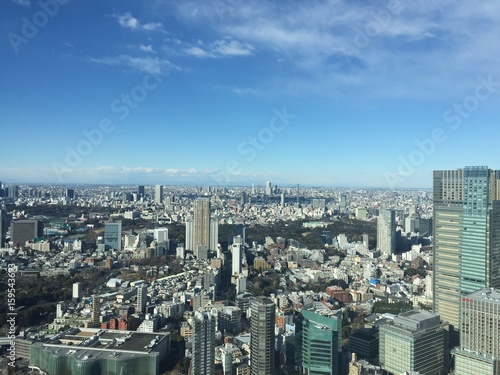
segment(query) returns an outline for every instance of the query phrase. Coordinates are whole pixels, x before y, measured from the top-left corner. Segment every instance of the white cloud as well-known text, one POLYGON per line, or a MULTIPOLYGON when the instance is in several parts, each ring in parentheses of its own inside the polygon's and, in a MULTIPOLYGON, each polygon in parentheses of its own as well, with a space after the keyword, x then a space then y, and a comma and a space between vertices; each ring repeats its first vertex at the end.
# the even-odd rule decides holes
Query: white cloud
POLYGON ((360 88, 369 95, 391 97, 440 98, 444 95, 462 96, 467 93, 478 75, 491 73, 500 77, 500 50, 494 47, 500 33, 500 2, 443 1, 437 2, 407 2, 402 0, 385 2, 336 0, 314 1, 297 0, 292 7, 287 3, 256 0, 226 4, 219 10, 212 3, 186 0, 172 3, 178 18, 193 28, 198 27, 205 32, 218 35, 218 41, 207 46, 189 45, 184 52, 199 58, 250 55, 256 50, 274 52, 274 61, 284 62, 282 78, 277 75, 272 79, 278 84, 296 88, 298 93, 305 87, 330 96, 336 92, 352 92, 353 85, 360 88), (299 73, 290 78, 287 68, 298 69, 308 76, 303 78, 299 73))
POLYGON ((114 66, 115 65, 126 66, 133 69, 146 73, 153 74, 159 74, 164 73, 169 68, 176 68, 167 60, 156 57, 135 57, 128 55, 121 55, 113 57, 95 58, 91 58, 90 61, 94 63, 99 64, 114 66))
POLYGON ((125 12, 127 13, 113 15, 118 21, 119 25, 125 28, 128 28, 132 30, 160 31, 163 31, 163 24, 158 22, 154 23, 149 23, 143 24, 129 12, 125 12))
POLYGON ((139 20, 131 15, 131 13, 126 13, 119 15, 115 15, 118 21, 119 25, 125 28, 136 29, 139 27, 139 20))
MULTIPOLYGON (((248 56, 253 55, 255 48, 251 44, 247 43, 242 43, 236 40, 229 40, 221 39, 213 42, 204 48, 199 46, 190 46, 185 48, 185 52, 189 55, 194 56, 200 58, 218 58, 238 56, 248 56)), ((201 45, 203 44, 199 43, 201 45)))
POLYGON ((129 57, 129 56, 124 60, 127 65, 145 73, 158 74, 162 73, 169 64, 168 60, 164 60, 157 58, 147 58, 129 57))
POLYGON ((235 40, 225 41, 227 40, 218 40, 211 44, 211 48, 216 55, 225 56, 245 56, 252 55, 255 48, 248 43, 241 43, 235 40))
POLYGON ((153 48, 152 45, 141 45, 143 44, 139 45, 139 49, 144 52, 152 53, 156 53, 153 48))
POLYGON ((163 27, 162 23, 147 23, 142 26, 142 28, 145 30, 152 31, 159 30, 163 30, 163 27))
POLYGON ((194 56, 200 58, 211 57, 209 52, 206 51, 199 47, 190 47, 185 50, 185 52, 189 55, 194 56))

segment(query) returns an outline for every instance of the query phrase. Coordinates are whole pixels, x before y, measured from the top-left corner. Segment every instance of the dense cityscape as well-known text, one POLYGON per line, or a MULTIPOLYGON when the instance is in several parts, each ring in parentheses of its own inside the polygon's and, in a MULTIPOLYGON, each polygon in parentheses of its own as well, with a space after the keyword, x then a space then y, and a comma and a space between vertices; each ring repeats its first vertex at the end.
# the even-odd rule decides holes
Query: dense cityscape
POLYGON ((482 166, 434 172, 433 189, 399 190, 338 189, 275 186, 270 182, 249 187, 21 185, 2 184, 1 237, 2 298, 1 317, 2 368, 19 373, 62 374, 72 373, 91 374, 373 374, 439 374, 497 374, 500 303, 498 255, 500 173, 482 166))
POLYGON ((500 172, 496 155, 500 133, 500 48, 500 1, 311 0, 84 0, 3 0, 0 15, 0 95, 2 99, 0 165, 0 374, 38 375, 500 375, 500 172))

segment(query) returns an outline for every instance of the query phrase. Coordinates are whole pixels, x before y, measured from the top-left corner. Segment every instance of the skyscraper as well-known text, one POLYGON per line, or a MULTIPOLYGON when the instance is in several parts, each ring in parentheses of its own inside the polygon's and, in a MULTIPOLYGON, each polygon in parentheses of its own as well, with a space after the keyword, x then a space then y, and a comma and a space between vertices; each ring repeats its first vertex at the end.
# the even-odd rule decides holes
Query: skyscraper
POLYGON ((139 286, 137 289, 136 299, 136 303, 137 313, 144 313, 147 302, 147 287, 143 286, 139 286))
POLYGON ((248 203, 248 196, 246 192, 244 191, 241 192, 240 204, 243 205, 247 203, 248 203))
POLYGON ((233 360, 233 356, 231 350, 225 347, 221 349, 221 355, 223 370, 223 375, 233 375, 233 368, 232 364, 233 360))
POLYGON ((344 194, 343 193, 340 197, 340 202, 339 207, 341 212, 345 212, 347 209, 347 196, 344 194))
POLYGON ((77 283, 73 283, 72 290, 72 298, 77 301, 81 301, 80 300, 82 296, 82 284, 79 282, 75 282, 77 283))
POLYGON ((185 249, 193 251, 194 249, 194 221, 191 216, 185 219, 187 220, 186 221, 185 245, 185 249))
POLYGON ((13 243, 17 243, 21 246, 25 245, 26 241, 32 240, 36 237, 43 237, 43 225, 42 221, 36 220, 17 220, 11 222, 11 228, 10 230, 11 240, 13 243))
POLYGON ((312 208, 315 209, 325 209, 326 207, 326 199, 322 198, 313 198, 312 201, 312 208))
POLYGON ((250 359, 251 375, 275 375, 275 335, 274 331, 275 313, 275 305, 269 298, 263 297, 258 297, 250 303, 251 313, 251 341, 250 350, 251 348, 250 359))
POLYGON ((163 186, 161 185, 155 185, 155 201, 156 203, 161 204, 163 201, 163 186))
POLYGON ((90 322, 92 327, 96 327, 99 326, 100 322, 100 299, 98 296, 94 295, 92 297, 91 318, 91 322, 90 322))
POLYGON ((245 228, 244 224, 237 224, 234 229, 234 230, 233 243, 238 243, 244 245, 246 242, 246 226, 245 228), (234 236, 239 237, 235 242, 235 238, 234 236))
POLYGON ((267 181, 265 187, 265 193, 267 196, 271 196, 272 194, 272 186, 270 181, 267 181))
POLYGON ((238 276, 242 271, 242 246, 241 244, 233 243, 231 247, 232 259, 232 270, 231 275, 234 276, 238 276))
POLYGON ((385 324, 380 326, 379 335, 379 358, 382 368, 393 374, 400 374, 406 372, 425 374, 440 374, 444 373, 445 343, 445 334, 443 326, 438 315, 424 311, 418 310, 403 312, 396 317, 395 316, 393 324, 385 324))
POLYGON ((18 198, 19 194, 19 186, 15 185, 12 185, 8 187, 8 198, 10 199, 14 199, 14 200, 18 198))
POLYGON ((486 167, 467 167, 463 169, 440 171, 434 171, 433 182, 434 221, 434 302, 433 307, 435 312, 439 314, 444 321, 448 321, 450 325, 450 340, 452 345, 457 345, 460 319, 460 307, 461 297, 484 287, 500 287, 500 202, 496 201, 500 198, 500 172, 491 170, 486 167))
POLYGON ((194 243, 193 243, 195 254, 198 246, 201 245, 206 246, 208 249, 210 246, 210 203, 208 198, 199 198, 195 200, 194 215, 194 243))
POLYGON ((166 242, 168 241, 168 228, 167 228, 161 227, 163 228, 155 228, 154 231, 154 237, 155 241, 159 243, 166 242))
POLYGON ((209 241, 209 250, 214 251, 217 249, 218 242, 219 224, 219 219, 216 217, 211 217, 210 220, 209 226, 210 230, 209 241))
POLYGON ((339 360, 342 349, 342 314, 340 310, 333 312, 328 311, 327 315, 312 311, 302 309, 301 313, 303 318, 302 325, 302 372, 306 375, 312 374, 333 375, 338 375, 340 372, 339 360))
POLYGON ((140 198, 145 196, 145 186, 143 185, 138 185, 138 196, 139 200, 140 198))
POLYGON ((452 352, 455 358, 455 374, 459 375, 464 374, 491 374, 496 375, 500 374, 500 289, 485 288, 474 292, 462 298, 461 303, 460 346, 454 349, 452 352))
POLYGON ((396 247, 396 230, 395 211, 388 209, 380 209, 377 224, 377 249, 386 257, 391 255, 395 253, 396 247))
POLYGON ((213 375, 215 372, 215 326, 216 324, 214 316, 207 312, 196 311, 194 314, 193 325, 193 355, 191 365, 191 375, 213 375))
POLYGON ((104 236, 104 244, 106 249, 114 249, 120 251, 122 243, 122 221, 117 221, 115 222, 111 222, 105 223, 104 236))
POLYGON ((75 193, 74 189, 72 189, 67 188, 64 192, 64 196, 70 199, 74 199, 75 197, 75 193))

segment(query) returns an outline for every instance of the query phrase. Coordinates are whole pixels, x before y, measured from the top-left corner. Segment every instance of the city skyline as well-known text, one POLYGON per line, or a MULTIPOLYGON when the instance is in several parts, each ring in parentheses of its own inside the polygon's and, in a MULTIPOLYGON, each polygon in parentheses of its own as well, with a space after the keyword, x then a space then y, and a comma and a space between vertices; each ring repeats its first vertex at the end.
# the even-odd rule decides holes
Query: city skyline
POLYGON ((459 165, 495 165, 491 152, 500 133, 497 126, 500 79, 499 52, 492 48, 499 32, 500 5, 489 2, 457 2, 442 4, 406 3, 395 0, 386 3, 333 1, 279 3, 264 1, 156 1, 141 5, 128 0, 119 3, 11 0, 4 3, 1 49, 5 68, 0 75, 4 109, 0 115, 4 139, 10 142, 0 150, 0 173, 3 181, 23 183, 176 184, 247 185, 253 182, 289 185, 407 188, 432 187, 432 170, 447 170, 459 165), (81 18, 92 19, 91 27, 81 18), (478 132, 490 135, 479 139, 478 132))
POLYGON ((289 191, 285 204, 279 203, 281 190, 269 181, 266 190, 247 194, 248 188, 174 187, 135 185, 110 187, 12 186, 0 190, 0 219, 9 230, 0 251, 0 268, 7 270, 8 309, 2 309, 1 329, 18 324, 19 331, 9 328, 9 367, 58 374, 78 371, 91 374, 103 368, 116 375, 125 372, 212 374, 295 374, 382 373, 470 373, 498 375, 500 288, 500 171, 486 166, 467 166, 455 169, 433 171, 433 193, 421 190, 303 189, 299 200, 289 191))

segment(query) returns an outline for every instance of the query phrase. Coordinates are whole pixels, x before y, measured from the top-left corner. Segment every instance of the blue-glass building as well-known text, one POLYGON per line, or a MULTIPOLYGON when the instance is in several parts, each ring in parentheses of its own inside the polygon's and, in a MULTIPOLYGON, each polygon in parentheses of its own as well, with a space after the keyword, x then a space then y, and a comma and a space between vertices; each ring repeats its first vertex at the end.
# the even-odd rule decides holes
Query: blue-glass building
POLYGON ((342 346, 342 314, 340 310, 323 313, 302 309, 301 313, 303 317, 302 328, 302 372, 306 375, 335 375, 339 374, 340 367, 339 363, 342 346))
MULTIPOLYGON (((484 166, 475 166, 457 170, 435 171, 433 178, 434 223, 434 311, 450 324, 450 331, 457 331, 460 323, 460 298, 483 287, 500 287, 500 204, 498 200, 500 195, 500 171, 494 171, 484 166)), ((458 334, 450 336, 452 346, 458 344, 458 334)))

